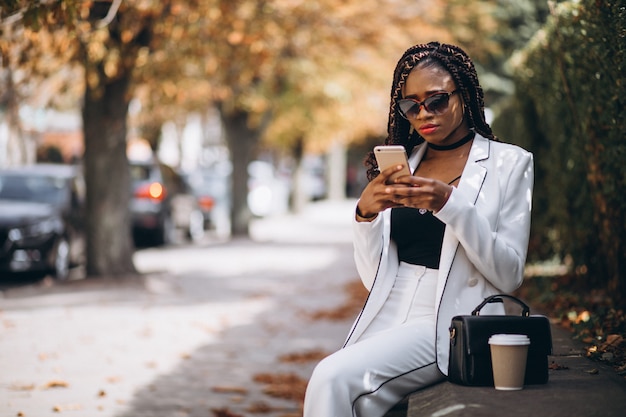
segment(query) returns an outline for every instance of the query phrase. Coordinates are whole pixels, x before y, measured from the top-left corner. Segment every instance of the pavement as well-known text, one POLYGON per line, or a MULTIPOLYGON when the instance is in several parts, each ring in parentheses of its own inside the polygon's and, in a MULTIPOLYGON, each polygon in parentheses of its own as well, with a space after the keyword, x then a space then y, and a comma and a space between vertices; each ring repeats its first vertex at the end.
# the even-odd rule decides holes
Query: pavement
POLYGON ((351 300, 345 286, 358 280, 352 259, 350 223, 354 201, 312 203, 298 215, 284 214, 253 221, 251 228, 252 239, 209 240, 199 245, 137 251, 134 261, 142 276, 121 278, 78 279, 65 282, 46 281, 19 287, 4 288, 0 295, 0 416, 44 417, 53 416, 117 417, 298 416, 303 389, 317 360, 340 347, 359 308, 354 306, 349 314, 337 314, 337 307, 351 300))
MULTIPOLYGON (((241 416, 300 417, 303 390, 317 360, 340 347, 364 299, 353 262, 350 229, 354 200, 313 202, 297 215, 287 213, 253 221, 250 239, 209 239, 199 245, 137 251, 134 262, 142 275, 123 278, 78 279, 65 282, 46 281, 20 287, 5 288, 0 293, 0 416, 36 417, 67 416, 94 417, 236 417, 241 416)), ((564 368, 550 371, 550 384, 503 395, 483 395, 496 390, 486 388, 470 389, 464 393, 447 383, 411 397, 408 403, 409 415, 476 415, 477 398, 505 398, 505 402, 491 404, 492 415, 507 415, 536 405, 527 415, 548 416, 551 409, 569 411, 568 416, 613 415, 626 409, 626 382, 609 369, 583 357, 569 335, 554 327, 556 360, 564 368), (419 411, 425 401, 436 405, 428 413, 419 411), (575 400, 579 408, 565 407, 560 402, 575 400)), ((402 415, 407 403, 393 415, 402 415)))

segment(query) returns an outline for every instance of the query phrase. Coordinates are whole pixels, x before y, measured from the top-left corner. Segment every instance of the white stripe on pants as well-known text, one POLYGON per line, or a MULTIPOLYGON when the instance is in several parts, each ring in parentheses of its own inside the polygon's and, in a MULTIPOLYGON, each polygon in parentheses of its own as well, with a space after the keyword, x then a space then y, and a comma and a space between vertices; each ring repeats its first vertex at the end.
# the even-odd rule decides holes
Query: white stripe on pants
POLYGON ((425 386, 431 385, 444 379, 436 364, 435 341, 435 295, 438 271, 423 267, 401 263, 394 287, 380 312, 357 342, 325 358, 316 366, 307 388, 304 406, 304 417, 381 417, 407 394, 425 386), (403 311, 399 307, 405 304, 409 296, 410 309, 403 311))

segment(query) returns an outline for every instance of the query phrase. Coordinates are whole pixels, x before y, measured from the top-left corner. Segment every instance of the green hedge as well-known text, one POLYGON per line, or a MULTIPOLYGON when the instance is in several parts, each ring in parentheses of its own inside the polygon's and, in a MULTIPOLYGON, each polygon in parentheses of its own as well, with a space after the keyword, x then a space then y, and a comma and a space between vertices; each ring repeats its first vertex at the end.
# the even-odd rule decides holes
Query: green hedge
POLYGON ((565 2, 552 6, 551 16, 543 29, 511 61, 517 91, 512 102, 494 121, 494 129, 503 139, 520 144, 534 153, 536 170, 532 233, 529 260, 543 260, 555 257, 571 262, 573 272, 593 287, 607 290, 619 304, 626 302, 626 0, 582 0, 565 2))

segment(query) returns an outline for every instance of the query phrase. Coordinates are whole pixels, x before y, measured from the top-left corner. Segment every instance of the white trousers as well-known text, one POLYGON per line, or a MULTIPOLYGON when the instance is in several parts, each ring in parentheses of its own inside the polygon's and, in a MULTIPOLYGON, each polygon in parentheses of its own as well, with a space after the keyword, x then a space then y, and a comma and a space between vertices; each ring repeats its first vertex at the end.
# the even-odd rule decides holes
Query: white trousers
POLYGON ((306 390, 304 405, 304 417, 381 417, 407 394, 445 379, 436 365, 435 338, 435 302, 437 278, 437 271, 420 266, 401 263, 394 287, 375 319, 357 341, 322 360, 315 368, 306 390), (408 311, 399 307, 407 305, 407 296, 410 307, 408 311))

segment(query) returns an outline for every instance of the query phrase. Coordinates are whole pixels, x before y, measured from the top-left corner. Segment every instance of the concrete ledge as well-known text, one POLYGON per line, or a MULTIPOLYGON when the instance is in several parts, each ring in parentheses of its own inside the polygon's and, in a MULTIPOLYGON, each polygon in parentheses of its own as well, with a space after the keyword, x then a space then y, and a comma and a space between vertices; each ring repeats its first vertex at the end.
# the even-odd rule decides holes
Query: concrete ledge
POLYGON ((531 416, 544 417, 622 417, 626 415, 626 379, 620 377, 614 370, 600 363, 592 361, 582 355, 581 346, 576 346, 569 333, 553 326, 552 333, 554 355, 549 358, 549 363, 557 365, 559 369, 549 369, 549 383, 542 385, 527 385, 522 391, 498 391, 491 387, 467 387, 445 382, 411 394, 409 398, 407 417, 457 417, 461 416, 482 417, 527 417, 531 416))

